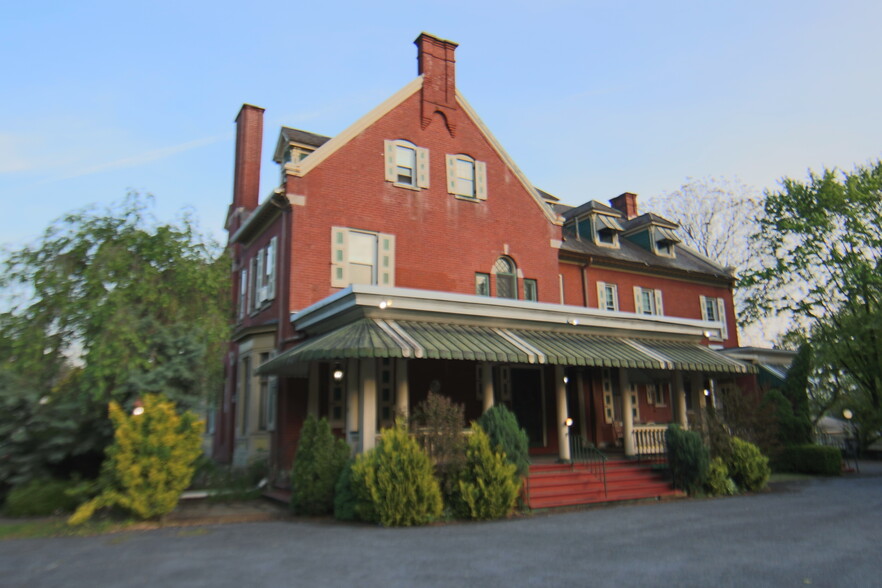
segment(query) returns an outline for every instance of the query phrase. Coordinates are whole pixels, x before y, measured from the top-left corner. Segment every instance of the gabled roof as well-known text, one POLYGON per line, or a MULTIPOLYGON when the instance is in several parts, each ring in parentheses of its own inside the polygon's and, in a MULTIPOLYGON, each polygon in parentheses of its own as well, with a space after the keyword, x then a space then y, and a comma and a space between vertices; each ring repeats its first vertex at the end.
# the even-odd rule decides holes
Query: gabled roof
MULTIPOLYGON (((343 131, 325 142, 315 151, 299 163, 286 166, 288 173, 301 177, 306 175, 323 161, 418 91, 423 88, 423 76, 420 75, 343 131)), ((474 123, 497 154, 503 161, 538 205, 549 222, 558 225, 562 224, 562 219, 545 200, 543 196, 529 181, 458 90, 456 90, 456 100, 463 113, 474 123)))
POLYGON ((564 214, 564 218, 568 220, 576 218, 584 214, 592 212, 597 212, 614 216, 620 218, 624 217, 621 212, 596 200, 591 200, 577 207, 569 209, 564 214))
POLYGON ((729 282, 735 279, 726 269, 684 246, 679 244, 674 245, 676 252, 675 257, 660 256, 626 239, 620 239, 618 249, 598 245, 589 240, 578 239, 573 225, 565 225, 563 229, 563 241, 560 252, 569 252, 580 257, 588 256, 597 260, 604 260, 613 264, 631 266, 635 269, 650 268, 668 270, 673 272, 705 276, 729 282))
POLYGON ((632 232, 645 226, 655 225, 675 230, 679 228, 679 224, 675 222, 666 219, 656 214, 649 212, 633 218, 622 223, 627 232, 632 232))

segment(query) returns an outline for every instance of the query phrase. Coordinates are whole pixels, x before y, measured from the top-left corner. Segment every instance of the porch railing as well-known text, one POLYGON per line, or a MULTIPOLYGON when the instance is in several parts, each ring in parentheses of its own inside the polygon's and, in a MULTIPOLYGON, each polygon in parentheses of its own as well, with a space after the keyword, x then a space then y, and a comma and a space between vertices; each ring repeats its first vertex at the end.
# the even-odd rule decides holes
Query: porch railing
POLYGON ((592 444, 588 443, 580 436, 570 436, 570 451, 571 463, 573 466, 577 463, 586 464, 588 472, 602 480, 604 491, 604 496, 608 495, 607 491, 606 466, 607 457, 602 453, 592 444))
POLYGON ((667 459, 667 449, 665 439, 665 433, 667 429, 667 425, 635 425, 632 432, 637 460, 667 459))

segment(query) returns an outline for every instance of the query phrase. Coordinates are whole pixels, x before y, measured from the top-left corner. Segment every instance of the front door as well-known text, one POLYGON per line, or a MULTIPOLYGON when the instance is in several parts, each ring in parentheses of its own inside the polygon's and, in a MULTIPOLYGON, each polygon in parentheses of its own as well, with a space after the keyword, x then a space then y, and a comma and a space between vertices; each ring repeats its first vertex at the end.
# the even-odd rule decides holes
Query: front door
POLYGON ((546 447, 544 424, 544 408, 542 384, 542 371, 538 368, 511 368, 510 372, 511 400, 511 407, 520 425, 527 433, 529 439, 530 447, 546 447))

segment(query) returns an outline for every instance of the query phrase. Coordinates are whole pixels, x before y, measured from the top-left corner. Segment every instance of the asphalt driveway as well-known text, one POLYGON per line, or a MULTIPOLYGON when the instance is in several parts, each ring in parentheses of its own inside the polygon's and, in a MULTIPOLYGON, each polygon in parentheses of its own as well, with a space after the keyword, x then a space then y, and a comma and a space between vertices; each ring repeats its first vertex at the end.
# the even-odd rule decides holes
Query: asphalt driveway
POLYGON ((882 477, 864 474, 859 476, 795 483, 764 494, 731 498, 634 505, 550 514, 483 524, 458 524, 408 529, 388 529, 323 521, 287 521, 170 528, 85 538, 30 539, 0 542, 0 586, 64 586, 69 588, 103 586, 541 586, 882 586, 882 477))

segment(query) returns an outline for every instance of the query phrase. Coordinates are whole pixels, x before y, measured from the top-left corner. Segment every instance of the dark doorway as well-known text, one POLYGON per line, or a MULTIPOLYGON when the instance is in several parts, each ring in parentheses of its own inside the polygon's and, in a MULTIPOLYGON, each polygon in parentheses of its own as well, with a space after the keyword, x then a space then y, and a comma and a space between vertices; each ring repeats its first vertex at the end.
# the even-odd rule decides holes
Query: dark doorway
POLYGON ((526 431, 529 439, 530 447, 545 447, 544 420, 544 408, 543 403, 541 370, 537 369, 511 368, 511 406, 520 426, 526 431))

